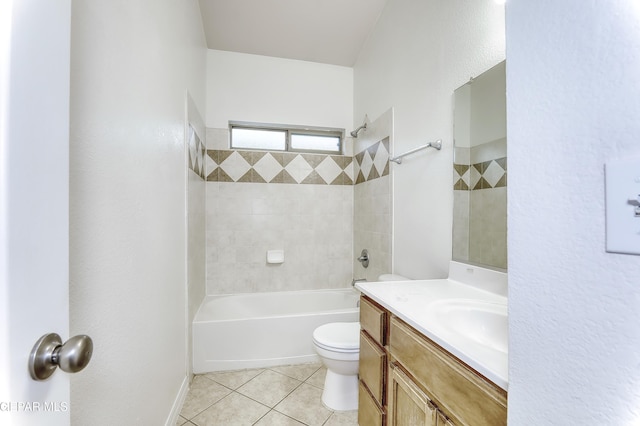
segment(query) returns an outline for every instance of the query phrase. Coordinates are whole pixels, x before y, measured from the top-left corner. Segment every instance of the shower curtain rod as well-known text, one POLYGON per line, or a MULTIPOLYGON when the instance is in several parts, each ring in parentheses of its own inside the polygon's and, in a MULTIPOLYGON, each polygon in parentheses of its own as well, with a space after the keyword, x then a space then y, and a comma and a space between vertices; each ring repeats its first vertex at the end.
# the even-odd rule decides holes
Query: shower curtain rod
POLYGON ((442 140, 438 139, 437 141, 433 142, 420 146, 416 148, 394 157, 389 158, 389 160, 398 164, 402 164, 402 158, 424 149, 431 147, 440 150, 442 146, 442 140))

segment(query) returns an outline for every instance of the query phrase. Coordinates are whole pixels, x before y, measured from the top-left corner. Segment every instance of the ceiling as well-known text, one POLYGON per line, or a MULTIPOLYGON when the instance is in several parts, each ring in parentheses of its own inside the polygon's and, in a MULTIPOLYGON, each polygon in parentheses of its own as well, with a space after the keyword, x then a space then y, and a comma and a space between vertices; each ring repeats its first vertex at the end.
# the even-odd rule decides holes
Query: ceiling
POLYGON ((208 48, 213 49, 325 63, 350 67, 354 65, 360 50, 376 23, 387 0, 199 0, 208 48))

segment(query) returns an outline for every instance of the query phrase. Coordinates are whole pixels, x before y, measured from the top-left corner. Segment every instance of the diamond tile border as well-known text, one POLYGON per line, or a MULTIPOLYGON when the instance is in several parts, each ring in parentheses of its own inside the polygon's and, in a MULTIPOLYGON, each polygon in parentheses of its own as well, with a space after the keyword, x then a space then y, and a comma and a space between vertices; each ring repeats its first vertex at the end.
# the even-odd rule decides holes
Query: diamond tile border
POLYGON ((310 184, 325 185, 353 185, 352 173, 353 157, 327 154, 318 154, 283 152, 228 150, 206 150, 207 159, 206 164, 206 180, 213 182, 242 182, 265 183, 310 184), (226 162, 230 157, 243 159, 245 164, 242 175, 238 177, 238 163, 232 161, 226 162))
POLYGON ((202 179, 205 180, 205 163, 206 149, 205 145, 201 140, 191 125, 189 125, 189 134, 187 159, 188 167, 202 179))
POLYGON ((366 149, 354 155, 355 162, 354 163, 355 168, 354 172, 356 185, 382 177, 389 175, 389 138, 386 138, 370 146, 366 149))
POLYGON ((507 157, 503 157, 470 165, 462 164, 454 164, 454 179, 453 190, 475 190, 497 188, 507 186, 507 157), (493 186, 490 181, 496 181, 493 186), (474 178, 470 177, 474 174, 474 178))

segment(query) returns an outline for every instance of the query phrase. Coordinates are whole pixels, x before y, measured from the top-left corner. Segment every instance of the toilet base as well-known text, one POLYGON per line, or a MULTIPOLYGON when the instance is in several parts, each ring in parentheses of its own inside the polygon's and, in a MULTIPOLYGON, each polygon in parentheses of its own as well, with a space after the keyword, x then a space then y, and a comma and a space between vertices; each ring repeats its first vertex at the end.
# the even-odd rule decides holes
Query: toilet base
POLYGON ((329 370, 327 370, 322 397, 323 404, 328 408, 335 411, 345 411, 356 410, 358 407, 358 375, 341 375, 329 370))

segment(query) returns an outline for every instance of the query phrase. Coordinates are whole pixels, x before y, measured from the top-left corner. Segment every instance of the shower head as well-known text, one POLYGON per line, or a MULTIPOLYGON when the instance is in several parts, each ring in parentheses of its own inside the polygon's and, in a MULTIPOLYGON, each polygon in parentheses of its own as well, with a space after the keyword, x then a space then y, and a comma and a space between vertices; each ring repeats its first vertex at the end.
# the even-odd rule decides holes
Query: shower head
POLYGON ((359 127, 351 132, 350 133, 350 134, 352 137, 357 138, 358 136, 358 132, 363 129, 366 129, 367 127, 367 126, 366 122, 359 127))

